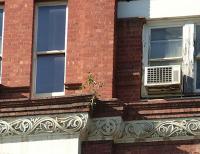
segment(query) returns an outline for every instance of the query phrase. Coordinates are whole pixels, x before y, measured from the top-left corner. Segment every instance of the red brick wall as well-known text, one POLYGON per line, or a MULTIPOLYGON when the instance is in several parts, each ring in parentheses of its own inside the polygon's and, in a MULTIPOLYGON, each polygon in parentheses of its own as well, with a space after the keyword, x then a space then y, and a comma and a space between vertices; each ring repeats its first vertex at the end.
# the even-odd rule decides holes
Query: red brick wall
POLYGON ((93 141, 89 142, 83 142, 82 145, 82 154, 114 154, 113 151, 113 142, 111 141, 96 141, 92 142, 93 141))
POLYGON ((83 142, 82 145, 82 154, 200 154, 200 147, 199 140, 195 140, 191 141, 180 141, 172 142, 174 141, 168 142, 160 142, 144 143, 140 143, 120 144, 115 144, 111 141, 101 141, 83 142))
MULTIPOLYGON (((69 0, 68 3, 69 12, 68 23, 67 69, 66 78, 66 83, 81 83, 85 82, 89 71, 94 74, 97 81, 104 83, 103 87, 100 91, 102 97, 107 98, 112 98, 114 95, 114 57, 115 53, 114 40, 115 20, 116 16, 115 11, 116 4, 115 0, 106 1, 106 0, 97 1, 91 0, 69 0)), ((23 91, 24 87, 28 93, 30 91, 31 79, 33 37, 34 23, 34 1, 32 0, 10 0, 5 2, 5 21, 4 38, 3 61, 3 69, 1 94, 4 93, 4 97, 0 96, 2 98, 11 98, 11 96, 16 97, 26 97, 23 91), (11 91, 12 92, 6 95, 7 91, 11 91), (15 91, 9 89, 14 87, 15 91), (23 87, 21 90, 20 87, 23 87), (2 93, 2 89, 4 89, 2 93)), ((66 92, 69 94, 74 93, 74 90, 70 90, 66 92)), ((78 91, 80 94, 82 91, 78 91)))
POLYGON ((32 59, 32 42, 33 22, 33 18, 34 0, 9 0, 5 2, 5 16, 4 29, 3 56, 2 85, 8 87, 19 87, 30 86, 31 63, 32 59))
POLYGON ((157 143, 152 145, 152 143, 147 144, 141 143, 140 145, 128 144, 116 144, 114 147, 114 154, 200 154, 200 145, 198 140, 197 142, 193 143, 181 143, 175 142, 167 143, 157 143))
POLYGON ((68 34, 67 60, 66 83, 82 83, 86 81, 88 73, 89 72, 96 76, 96 80, 100 82, 104 83, 103 87, 100 92, 102 97, 112 98, 114 94, 113 90, 114 84, 114 47, 114 37, 115 15, 115 9, 116 5, 115 0, 103 0, 99 1, 89 0, 68 0, 69 14, 69 20, 68 24, 69 29, 68 34))
POLYGON ((128 18, 124 19, 118 19, 117 26, 117 56, 116 60, 117 70, 117 75, 116 73, 117 78, 116 82, 117 86, 117 97, 122 100, 128 101, 139 100, 140 98, 141 79, 142 77, 141 71, 142 67, 142 35, 143 25, 146 21, 142 18, 128 18))

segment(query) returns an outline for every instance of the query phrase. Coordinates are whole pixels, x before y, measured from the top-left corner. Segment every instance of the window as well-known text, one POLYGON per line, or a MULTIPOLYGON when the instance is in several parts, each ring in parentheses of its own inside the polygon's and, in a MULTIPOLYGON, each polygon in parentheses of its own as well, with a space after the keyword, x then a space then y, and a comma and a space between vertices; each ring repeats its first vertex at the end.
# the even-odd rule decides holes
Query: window
POLYGON ((2 60, 3 46, 3 24, 4 12, 2 8, 0 8, 0 80, 1 82, 2 70, 2 60))
POLYGON ((36 10, 37 8, 36 23, 36 32, 34 58, 35 56, 35 76, 34 81, 35 79, 34 90, 36 95, 48 95, 52 96, 57 95, 64 95, 65 66, 66 48, 66 38, 65 40, 66 32, 66 17, 67 9, 66 4, 59 4, 51 3, 49 4, 38 4, 36 10))
POLYGON ((195 48, 195 56, 196 70, 196 78, 195 87, 196 91, 200 91, 200 25, 196 25, 196 33, 195 48))
POLYGON ((151 66, 164 65, 168 65, 176 63, 180 63, 179 60, 182 59, 182 27, 169 27, 167 28, 155 28, 151 29, 151 39, 150 44, 149 61, 149 65, 151 66))
MULTIPOLYGON (((199 19, 192 19, 192 21, 184 20, 186 19, 182 19, 175 21, 174 19, 173 21, 167 20, 147 22, 144 28, 143 35, 143 69, 148 66, 161 66, 180 65, 181 67, 182 77, 181 82, 182 80, 181 91, 181 95, 187 94, 194 95, 199 94, 200 90, 200 23, 199 19)), ((142 89, 142 97, 148 96, 147 90, 143 84, 142 89)), ((163 88, 162 90, 166 90, 163 87, 157 87, 154 89, 151 86, 148 90, 154 90, 160 88, 163 88)))

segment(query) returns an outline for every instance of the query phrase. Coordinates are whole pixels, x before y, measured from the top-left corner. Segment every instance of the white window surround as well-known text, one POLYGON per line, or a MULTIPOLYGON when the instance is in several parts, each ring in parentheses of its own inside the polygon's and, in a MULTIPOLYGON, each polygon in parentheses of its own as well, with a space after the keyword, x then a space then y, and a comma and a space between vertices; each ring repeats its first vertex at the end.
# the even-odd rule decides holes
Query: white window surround
POLYGON ((42 97, 61 96, 65 94, 65 86, 63 82, 63 87, 64 91, 60 92, 42 93, 36 93, 36 86, 37 68, 37 56, 40 55, 60 55, 64 54, 64 60, 65 58, 64 67, 64 81, 65 83, 66 73, 66 58, 67 42, 67 38, 68 20, 68 7, 66 2, 61 2, 58 1, 54 2, 46 2, 36 3, 35 10, 35 23, 34 40, 33 57, 33 68, 32 77, 33 75, 32 82, 32 96, 35 97, 42 97), (65 41, 64 47, 65 45, 64 50, 50 50, 37 52, 37 40, 38 22, 38 8, 44 6, 61 6, 64 5, 66 6, 66 13, 65 30, 65 38, 64 43, 65 41))
POLYGON ((143 65, 142 77, 142 86, 141 91, 142 97, 148 97, 147 91, 146 90, 144 86, 144 67, 148 66, 149 59, 148 55, 150 50, 150 42, 151 36, 150 38, 151 29, 156 28, 178 27, 182 26, 183 30, 183 34, 182 53, 182 57, 178 57, 167 59, 167 58, 160 59, 163 61, 173 60, 177 60, 182 61, 182 75, 185 75, 190 77, 194 79, 193 85, 194 89, 193 88, 193 93, 199 93, 200 89, 196 88, 196 65, 197 60, 195 58, 195 44, 194 46, 196 31, 195 33, 196 25, 200 25, 200 18, 192 18, 188 17, 186 18, 182 18, 178 19, 174 18, 170 19, 150 20, 147 21, 147 24, 144 25, 143 32, 143 57, 142 61, 143 65))
POLYGON ((3 16, 2 19, 3 17, 2 22, 2 34, 1 47, 0 60, 1 65, 0 66, 0 85, 2 82, 2 67, 3 69, 2 64, 2 62, 3 58, 2 60, 3 54, 3 48, 4 34, 4 22, 5 16, 4 7, 2 6, 0 6, 0 10, 4 11, 3 12, 3 16))

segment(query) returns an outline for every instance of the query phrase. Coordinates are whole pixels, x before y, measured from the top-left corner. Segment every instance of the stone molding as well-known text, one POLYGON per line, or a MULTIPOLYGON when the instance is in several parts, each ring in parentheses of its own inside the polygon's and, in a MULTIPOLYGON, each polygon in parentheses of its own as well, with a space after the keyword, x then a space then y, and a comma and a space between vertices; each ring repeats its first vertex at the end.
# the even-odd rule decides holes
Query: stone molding
POLYGON ((88 114, 84 113, 79 113, 81 114, 64 114, 48 116, 36 116, 28 117, 30 116, 24 117, 13 118, 11 119, 7 118, 2 120, 0 120, 0 138, 4 137, 13 136, 27 136, 45 134, 60 134, 60 133, 68 135, 73 135, 78 134, 82 131, 85 130, 88 120, 88 114))
POLYGON ((88 135, 88 140, 114 140, 122 137, 123 129, 123 121, 121 117, 111 117, 107 118, 99 118, 91 120, 88 135))
POLYGON ((172 140, 179 140, 196 139, 200 137, 200 118, 175 119, 152 120, 124 121, 119 117, 110 117, 108 118, 104 118, 94 119, 91 126, 89 131, 88 140, 108 140, 112 139, 117 143, 141 142, 163 141, 172 140))
POLYGON ((5 137, 24 137, 42 135, 55 135, 62 134, 66 136, 78 136, 83 137, 82 139, 86 141, 107 140, 112 140, 116 143, 146 142, 158 141, 179 140, 196 139, 200 138, 200 117, 196 118, 174 119, 152 120, 143 120, 127 121, 123 121, 121 117, 109 117, 89 119, 88 113, 73 114, 64 114, 44 116, 32 116, 12 118, 5 118, 0 120, 0 139, 3 139, 5 137))

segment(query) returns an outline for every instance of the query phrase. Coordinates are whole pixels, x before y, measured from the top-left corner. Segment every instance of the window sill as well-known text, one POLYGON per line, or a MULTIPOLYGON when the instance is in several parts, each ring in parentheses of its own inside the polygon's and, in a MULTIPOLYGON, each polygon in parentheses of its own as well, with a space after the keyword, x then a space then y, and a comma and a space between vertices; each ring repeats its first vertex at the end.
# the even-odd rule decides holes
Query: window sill
POLYGON ((30 87, 29 86, 15 87, 11 87, 5 86, 1 84, 0 85, 0 92, 3 93, 12 93, 27 92, 27 94, 30 90, 30 87))
POLYGON ((173 94, 166 95, 162 94, 164 95, 151 95, 142 97, 141 100, 146 100, 161 99, 170 100, 185 99, 193 99, 200 98, 200 92, 196 93, 198 92, 190 94, 179 94, 181 93, 177 94, 175 94, 171 95, 173 94))
POLYGON ((83 84, 81 83, 65 83, 65 89, 68 90, 80 90, 81 89, 83 84))

